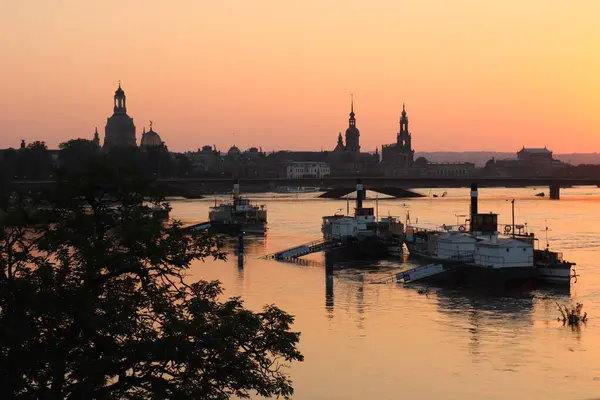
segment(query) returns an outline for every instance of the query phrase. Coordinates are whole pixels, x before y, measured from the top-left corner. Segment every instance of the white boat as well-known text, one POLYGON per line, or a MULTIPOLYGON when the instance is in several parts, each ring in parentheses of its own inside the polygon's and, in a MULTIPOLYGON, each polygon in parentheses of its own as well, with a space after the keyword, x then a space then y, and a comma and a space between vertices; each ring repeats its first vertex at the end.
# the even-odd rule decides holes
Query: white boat
POLYGON ((538 281, 569 284, 575 273, 571 274, 573 263, 563 260, 561 253, 549 251, 548 247, 544 250, 534 249, 535 234, 523 232, 525 225, 514 225, 514 207, 513 210, 513 224, 505 226, 502 234, 498 229, 497 214, 477 214, 477 186, 472 184, 471 197, 471 217, 469 221, 469 231, 465 229, 466 223, 457 227, 442 225, 407 224, 405 241, 410 253, 416 256, 443 263, 449 269, 461 267, 463 279, 472 276, 497 275, 497 282, 529 280, 533 278, 538 281), (516 227, 520 232, 515 232, 516 227))
POLYGON ((547 248, 544 250, 535 250, 534 255, 534 263, 537 269, 539 278, 540 280, 548 283, 561 284, 569 284, 572 278, 576 277, 575 271, 572 267, 577 264, 563 260, 563 254, 559 252, 553 252, 547 248))
POLYGON ((463 284, 500 286, 510 283, 527 281, 536 278, 536 269, 534 265, 534 255, 533 236, 522 235, 518 238, 514 235, 504 235, 498 231, 498 215, 493 213, 485 214, 478 213, 477 185, 473 184, 471 190, 471 213, 468 232, 464 224, 457 227, 442 225, 443 226, 416 224, 407 224, 405 242, 412 255, 423 257, 431 261, 442 263, 449 273, 437 274, 435 278, 451 284, 463 284))
POLYGON ((342 252, 346 255, 355 258, 376 258, 398 254, 401 249, 404 226, 396 217, 388 216, 378 219, 374 208, 362 207, 365 193, 362 183, 357 183, 357 191, 356 206, 354 215, 344 215, 340 213, 323 217, 322 228, 323 239, 327 241, 336 241, 345 245, 334 250, 338 252, 342 252))

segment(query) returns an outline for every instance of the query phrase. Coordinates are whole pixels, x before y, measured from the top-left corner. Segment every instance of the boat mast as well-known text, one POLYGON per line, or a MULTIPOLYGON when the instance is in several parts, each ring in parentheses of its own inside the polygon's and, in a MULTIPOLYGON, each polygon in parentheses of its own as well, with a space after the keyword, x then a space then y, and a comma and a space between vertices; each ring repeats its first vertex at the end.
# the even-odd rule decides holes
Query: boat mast
POLYGON ((346 201, 347 199, 346 204, 347 202, 346 206, 347 205, 346 215, 349 215, 349 195, 346 195, 346 201))
POLYGON ((512 208, 512 233, 513 239, 515 236, 515 215, 514 210, 515 210, 514 206, 515 202, 515 199, 513 199, 511 200, 512 208))
POLYGON ((548 235, 548 230, 547 219, 545 219, 545 234, 546 246, 546 250, 550 249, 549 248, 548 235))

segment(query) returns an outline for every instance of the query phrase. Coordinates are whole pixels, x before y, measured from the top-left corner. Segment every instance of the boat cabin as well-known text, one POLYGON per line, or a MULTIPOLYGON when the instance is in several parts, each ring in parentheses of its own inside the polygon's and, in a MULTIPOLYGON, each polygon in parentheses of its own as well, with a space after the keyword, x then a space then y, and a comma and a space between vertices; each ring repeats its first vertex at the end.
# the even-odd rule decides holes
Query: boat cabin
POLYGON ((490 235, 498 232, 498 214, 493 213, 483 214, 479 214, 472 215, 471 226, 471 231, 474 232, 480 233, 484 235, 490 235))
POLYGON ((355 217, 362 222, 375 222, 375 219, 374 208, 366 208, 363 207, 359 208, 355 208, 355 217))
POLYGON ((501 238, 497 236, 493 236, 488 239, 478 241, 475 246, 474 263, 477 265, 494 268, 519 267, 532 267, 534 259, 534 249, 532 243, 529 243, 511 238, 501 238))

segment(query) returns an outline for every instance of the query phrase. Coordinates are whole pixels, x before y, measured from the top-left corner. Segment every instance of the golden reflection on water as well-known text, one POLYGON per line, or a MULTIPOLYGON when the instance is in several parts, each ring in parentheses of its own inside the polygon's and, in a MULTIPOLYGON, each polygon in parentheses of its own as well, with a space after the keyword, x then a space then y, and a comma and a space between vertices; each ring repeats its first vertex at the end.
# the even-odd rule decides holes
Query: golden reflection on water
MULTIPOLYGON (((292 366, 290 372, 296 392, 295 399, 569 399, 590 399, 600 394, 600 323, 600 241, 600 188, 563 188, 559 202, 533 196, 548 188, 524 189, 480 188, 479 212, 499 212, 501 224, 510 224, 510 199, 515 198, 515 222, 524 223, 540 240, 540 247, 544 246, 546 220, 551 248, 563 252, 566 259, 577 263, 578 282, 569 289, 539 290, 500 296, 430 288, 427 293, 395 284, 376 284, 392 272, 412 264, 399 258, 364 267, 355 265, 326 274, 323 254, 315 254, 298 263, 283 263, 261 259, 261 255, 320 238, 321 216, 346 208, 346 201, 313 199, 311 194, 272 199, 269 194, 257 195, 268 207, 269 231, 265 238, 245 238, 243 259, 237 253, 235 239, 227 242, 228 262, 198 262, 191 271, 192 278, 223 281, 226 296, 242 296, 249 308, 257 310, 267 303, 274 303, 296 316, 295 329, 302 332, 300 347, 306 362, 292 366), (556 302, 566 303, 581 301, 590 318, 588 325, 574 331, 557 322, 556 302)), ((378 201, 379 214, 403 217, 409 209, 412 221, 456 224, 456 215, 469 213, 469 189, 432 189, 433 193, 449 192, 446 197, 378 201)), ((206 220, 212 199, 172 202, 172 217, 191 223, 206 220)), ((429 189, 419 191, 427 195, 429 189)))

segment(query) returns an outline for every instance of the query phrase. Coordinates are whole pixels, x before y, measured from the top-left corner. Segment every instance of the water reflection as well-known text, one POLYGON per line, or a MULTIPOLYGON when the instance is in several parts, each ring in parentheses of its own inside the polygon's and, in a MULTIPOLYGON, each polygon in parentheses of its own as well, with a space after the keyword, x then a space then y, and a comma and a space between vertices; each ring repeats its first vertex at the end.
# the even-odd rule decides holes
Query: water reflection
POLYGON ((229 257, 234 256, 238 270, 238 280, 242 280, 243 278, 244 267, 248 256, 252 256, 264 253, 264 250, 266 241, 266 237, 247 235, 242 233, 235 237, 222 237, 223 248, 229 257))
POLYGON ((326 314, 329 319, 333 319, 334 303, 334 292, 333 288, 334 276, 333 272, 334 268, 334 262, 331 258, 326 255, 325 258, 325 281, 326 285, 325 296, 325 306, 326 314))
POLYGON ((522 291, 499 294, 476 291, 440 288, 435 290, 438 311, 443 318, 444 323, 468 331, 468 342, 466 347, 474 362, 490 358, 492 353, 500 353, 505 362, 507 370, 511 370, 524 363, 523 356, 519 349, 529 341, 534 334, 533 329, 535 319, 534 314, 536 308, 540 303, 544 306, 550 303, 569 301, 569 288, 549 287, 544 290, 522 291), (485 354, 485 347, 490 354, 485 354))

